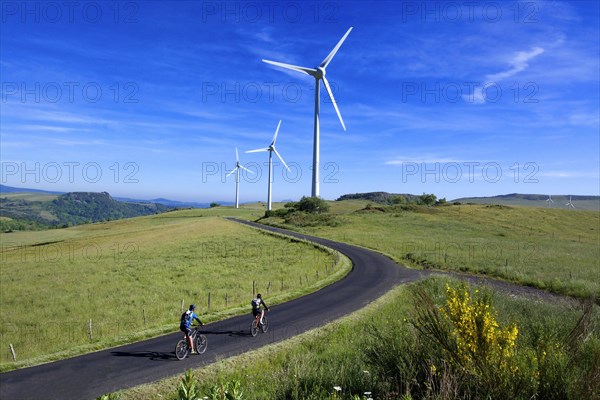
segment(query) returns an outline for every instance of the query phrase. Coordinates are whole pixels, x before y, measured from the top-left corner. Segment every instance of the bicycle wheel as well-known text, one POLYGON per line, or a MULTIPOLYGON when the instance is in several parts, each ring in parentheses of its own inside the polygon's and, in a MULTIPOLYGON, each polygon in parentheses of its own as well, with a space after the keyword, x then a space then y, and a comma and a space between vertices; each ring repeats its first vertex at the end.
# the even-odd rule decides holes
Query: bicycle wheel
POLYGON ((196 338, 196 350, 198 354, 202 354, 206 351, 207 347, 207 339, 205 335, 199 334, 198 334, 196 338))
POLYGON ((264 334, 265 333, 267 332, 269 327, 268 320, 266 316, 263 316, 263 321, 261 325, 261 330, 264 334))
POLYGON ((182 338, 177 344, 175 350, 175 354, 178 360, 182 360, 186 358, 189 353, 189 346, 186 340, 182 338))
POLYGON ((254 319, 251 325, 251 334, 254 338, 258 333, 258 323, 256 319, 254 319))

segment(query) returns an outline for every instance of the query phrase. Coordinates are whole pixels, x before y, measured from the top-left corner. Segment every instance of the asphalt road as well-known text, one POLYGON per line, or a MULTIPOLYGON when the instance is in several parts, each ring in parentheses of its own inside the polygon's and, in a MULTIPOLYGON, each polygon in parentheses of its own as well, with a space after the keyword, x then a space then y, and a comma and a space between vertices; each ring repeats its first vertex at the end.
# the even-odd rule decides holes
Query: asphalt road
POLYGON ((325 324, 359 309, 378 298, 396 285, 420 279, 426 273, 401 267, 390 259, 378 253, 354 246, 242 221, 238 222, 313 241, 337 250, 349 257, 353 264, 353 269, 345 278, 316 292, 283 304, 271 307, 269 315, 270 330, 253 338, 248 332, 252 318, 250 313, 207 325, 204 332, 208 339, 208 348, 205 354, 178 361, 174 354, 175 343, 183 336, 179 332, 157 338, 42 365, 0 374, 0 399, 78 399, 93 399, 104 394, 182 373, 189 368, 195 368, 269 344, 284 340, 311 329, 325 324))

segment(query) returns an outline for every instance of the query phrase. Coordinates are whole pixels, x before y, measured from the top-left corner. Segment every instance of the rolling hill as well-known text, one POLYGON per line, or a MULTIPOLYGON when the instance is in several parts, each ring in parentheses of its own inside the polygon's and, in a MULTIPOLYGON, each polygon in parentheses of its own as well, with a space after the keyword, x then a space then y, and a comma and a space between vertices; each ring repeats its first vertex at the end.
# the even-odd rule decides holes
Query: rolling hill
POLYGON ((41 229, 53 227, 64 227, 74 225, 120 219, 160 213, 171 210, 172 208, 161 204, 149 203, 137 204, 118 201, 114 199, 107 193, 76 192, 57 195, 36 192, 20 196, 0 196, 0 227, 3 231, 41 229))

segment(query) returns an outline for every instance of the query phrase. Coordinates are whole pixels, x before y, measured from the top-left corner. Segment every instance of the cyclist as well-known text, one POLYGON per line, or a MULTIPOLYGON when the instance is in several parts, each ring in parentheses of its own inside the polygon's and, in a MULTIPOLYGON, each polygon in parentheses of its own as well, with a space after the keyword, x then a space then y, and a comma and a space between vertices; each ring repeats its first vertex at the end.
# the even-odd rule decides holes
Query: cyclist
POLYGON ((262 298, 262 297, 261 293, 257 294, 256 298, 251 301, 252 307, 252 312, 255 319, 257 315, 260 315, 260 324, 263 324, 264 310, 270 311, 269 307, 266 304, 262 298), (263 309, 260 308, 261 304, 265 308, 263 309))
POLYGON ((185 336, 189 343, 190 348, 192 354, 197 354, 196 350, 193 343, 192 336, 191 324, 195 318, 201 326, 203 324, 194 311, 197 307, 193 304, 191 304, 188 310, 182 314, 181 319, 180 326, 180 330, 185 333, 185 336))

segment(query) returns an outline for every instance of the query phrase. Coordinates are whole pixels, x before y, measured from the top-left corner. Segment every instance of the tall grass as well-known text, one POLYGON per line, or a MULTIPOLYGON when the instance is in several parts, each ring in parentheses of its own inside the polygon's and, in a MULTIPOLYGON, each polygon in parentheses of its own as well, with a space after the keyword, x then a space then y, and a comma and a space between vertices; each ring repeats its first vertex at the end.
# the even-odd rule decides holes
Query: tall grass
POLYGON ((254 291, 268 293, 272 303, 276 303, 321 287, 343 273, 335 255, 309 244, 283 239, 215 217, 207 217, 200 211, 191 210, 59 230, 2 234, 0 274, 0 368, 7 369, 40 361, 46 357, 59 357, 176 330, 182 308, 194 303, 199 306, 201 319, 211 321, 245 309, 254 291), (18 363, 13 363, 9 343, 15 350, 18 363))

